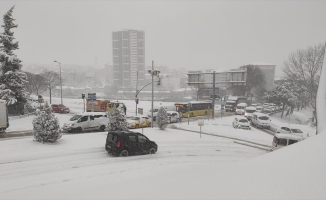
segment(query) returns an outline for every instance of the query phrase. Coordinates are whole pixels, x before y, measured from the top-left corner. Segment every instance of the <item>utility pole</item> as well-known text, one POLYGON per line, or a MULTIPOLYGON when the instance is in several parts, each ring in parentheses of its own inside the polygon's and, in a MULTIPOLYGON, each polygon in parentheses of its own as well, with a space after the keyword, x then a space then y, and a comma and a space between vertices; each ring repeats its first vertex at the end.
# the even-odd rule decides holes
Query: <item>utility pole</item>
POLYGON ((212 105, 213 109, 212 107, 212 119, 215 119, 215 110, 214 112, 215 108, 215 71, 213 71, 213 92, 212 105))
POLYGON ((152 61, 152 69, 151 73, 152 79, 152 95, 151 110, 151 120, 152 118, 151 124, 151 128, 153 128, 153 121, 154 123, 153 116, 153 105, 154 97, 153 99, 154 95, 154 61, 152 61))
POLYGON ((61 94, 61 104, 63 104, 62 95, 62 83, 61 70, 61 63, 57 61, 53 61, 56 62, 59 64, 60 68, 60 80, 61 94))
POLYGON ((136 115, 137 117, 137 109, 138 101, 137 100, 138 96, 137 98, 138 94, 138 71, 137 69, 137 74, 136 87, 135 101, 136 105, 136 113, 135 111, 136 115))

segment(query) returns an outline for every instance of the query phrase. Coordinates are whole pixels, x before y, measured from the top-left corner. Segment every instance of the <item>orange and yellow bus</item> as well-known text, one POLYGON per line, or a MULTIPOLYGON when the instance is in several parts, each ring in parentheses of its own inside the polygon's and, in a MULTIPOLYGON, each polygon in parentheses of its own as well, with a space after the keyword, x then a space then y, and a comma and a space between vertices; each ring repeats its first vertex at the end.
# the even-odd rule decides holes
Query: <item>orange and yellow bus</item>
POLYGON ((184 118, 192 117, 196 116, 211 115, 212 113, 212 103, 208 102, 204 102, 192 101, 188 103, 177 103, 175 104, 177 112, 181 113, 184 118))

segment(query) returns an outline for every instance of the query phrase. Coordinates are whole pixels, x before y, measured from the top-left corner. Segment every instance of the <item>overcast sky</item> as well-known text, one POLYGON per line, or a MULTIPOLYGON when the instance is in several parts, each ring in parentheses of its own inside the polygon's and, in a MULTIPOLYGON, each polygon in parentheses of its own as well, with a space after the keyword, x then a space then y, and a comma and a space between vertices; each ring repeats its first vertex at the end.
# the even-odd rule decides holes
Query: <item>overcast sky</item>
MULTIPOLYGON (((14 30, 20 49, 15 52, 25 64, 53 64, 53 60, 59 60, 62 64, 95 65, 96 58, 98 65, 112 64, 112 32, 126 29, 145 30, 146 66, 151 65, 152 60, 157 64, 165 65, 171 68, 186 68, 190 70, 217 69, 226 69, 235 68, 254 61, 271 63, 276 65, 276 74, 280 76, 283 63, 291 52, 300 49, 326 41, 326 1, 185 1, 53 1, 10 1, 0 0, 0 15, 2 16, 14 5, 16 6, 13 13, 19 28, 14 30)), ((4 24, 1 16, 0 24, 4 24)))

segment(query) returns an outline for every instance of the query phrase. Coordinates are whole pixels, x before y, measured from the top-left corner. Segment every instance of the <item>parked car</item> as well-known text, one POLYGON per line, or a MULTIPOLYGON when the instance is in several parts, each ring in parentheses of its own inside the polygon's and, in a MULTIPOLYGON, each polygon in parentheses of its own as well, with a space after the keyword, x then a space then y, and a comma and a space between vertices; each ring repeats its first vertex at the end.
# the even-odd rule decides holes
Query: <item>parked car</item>
POLYGON ((264 113, 268 113, 272 111, 271 107, 269 106, 265 106, 267 107, 263 107, 263 111, 264 113))
POLYGON ((105 148, 108 153, 112 155, 124 157, 131 155, 150 154, 154 154, 156 153, 158 149, 158 145, 154 142, 150 140, 144 135, 140 133, 136 132, 126 131, 110 131, 107 135, 106 141, 105 148))
POLYGON ((249 122, 247 118, 241 116, 237 116, 237 118, 236 116, 232 123, 233 127, 236 128, 251 130, 251 128, 249 122))
POLYGON ((272 146, 272 148, 270 149, 274 150, 290 145, 298 142, 302 140, 302 137, 295 135, 284 133, 278 133, 276 134, 275 135, 273 139, 272 146))
POLYGON ((141 116, 130 116, 132 117, 127 117, 128 128, 137 128, 150 127, 151 125, 151 121, 149 117, 141 116))
POLYGON ((70 109, 62 104, 52 104, 51 106, 52 108, 52 112, 59 113, 69 113, 70 111, 70 109))
POLYGON ((277 129, 276 128, 276 133, 287 133, 299 136, 303 138, 304 139, 306 138, 308 134, 303 133, 300 129, 294 128, 292 129, 288 127, 281 127, 277 129))
POLYGON ((252 125, 257 127, 258 128, 270 128, 270 121, 272 120, 270 120, 268 115, 261 113, 255 112, 252 117, 251 122, 252 125))
POLYGON ((169 118, 169 123, 176 122, 176 123, 179 122, 180 117, 178 112, 174 111, 167 111, 167 114, 169 118))
POLYGON ((107 125, 109 121, 109 120, 106 113, 104 112, 83 112, 85 113, 78 114, 73 116, 69 121, 64 123, 63 128, 64 131, 71 132, 94 131, 93 130, 105 131, 107 125))

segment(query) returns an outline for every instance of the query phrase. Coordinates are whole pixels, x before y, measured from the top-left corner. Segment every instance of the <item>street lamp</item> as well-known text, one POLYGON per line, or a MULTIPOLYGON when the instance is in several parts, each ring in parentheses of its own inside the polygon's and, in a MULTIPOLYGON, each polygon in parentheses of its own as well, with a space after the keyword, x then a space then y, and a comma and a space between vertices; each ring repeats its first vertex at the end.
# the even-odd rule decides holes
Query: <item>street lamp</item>
POLYGON ((61 71, 61 63, 57 61, 53 61, 59 63, 60 69, 60 80, 61 94, 61 104, 63 104, 62 95, 62 84, 61 71))
POLYGON ((158 70, 154 70, 154 61, 152 61, 152 69, 150 70, 148 70, 148 72, 152 77, 152 95, 151 110, 151 120, 152 118, 151 126, 153 129, 153 106, 154 98, 153 100, 154 94, 154 76, 157 76, 158 78, 160 71, 158 70))

